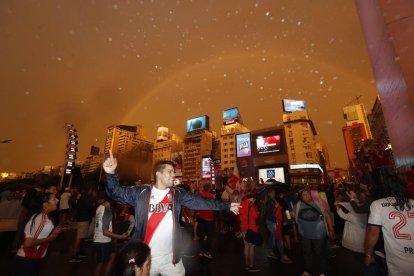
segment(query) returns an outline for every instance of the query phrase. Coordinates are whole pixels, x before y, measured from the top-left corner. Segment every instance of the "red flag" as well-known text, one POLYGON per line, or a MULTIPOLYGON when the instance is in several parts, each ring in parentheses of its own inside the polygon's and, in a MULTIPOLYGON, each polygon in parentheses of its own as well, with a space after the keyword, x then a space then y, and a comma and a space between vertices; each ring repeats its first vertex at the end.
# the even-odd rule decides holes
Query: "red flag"
POLYGON ((236 165, 233 169, 232 175, 231 177, 227 182, 226 190, 231 194, 232 194, 234 190, 238 190, 239 192, 243 192, 242 181, 241 177, 240 177, 238 168, 236 165))

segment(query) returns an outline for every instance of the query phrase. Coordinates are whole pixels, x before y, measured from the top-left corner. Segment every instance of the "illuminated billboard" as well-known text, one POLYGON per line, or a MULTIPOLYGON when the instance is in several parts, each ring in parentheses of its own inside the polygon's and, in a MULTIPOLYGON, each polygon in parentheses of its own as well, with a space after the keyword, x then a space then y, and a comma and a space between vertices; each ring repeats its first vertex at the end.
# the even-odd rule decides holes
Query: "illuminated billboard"
POLYGON ((298 111, 306 111, 306 104, 304 100, 297 100, 287 99, 283 99, 282 102, 283 107, 283 111, 287 113, 298 111))
POLYGON ((259 169, 258 172, 260 182, 262 182, 262 179, 265 184, 270 184, 275 181, 285 183, 285 177, 284 168, 282 167, 275 167, 271 168, 267 168, 259 169))
POLYGON ((270 153, 275 153, 280 152, 281 148, 281 140, 280 135, 260 135, 256 137, 256 150, 258 154, 258 155, 270 153))
POLYGON ((157 141, 167 141, 168 139, 169 133, 169 129, 165 127, 158 127, 157 132, 157 141))
POLYGON ((191 132, 204 129, 209 130, 209 117, 206 115, 198 117, 188 120, 187 121, 187 132, 191 132))
POLYGON ((251 156, 251 144, 250 133, 243 133, 241 134, 237 134, 236 137, 237 153, 237 157, 246 157, 251 156))
POLYGON ((237 107, 229 109, 223 111, 223 124, 226 125, 232 124, 236 122, 239 122, 239 111, 237 107))
POLYGON ((202 158, 202 179, 211 178, 212 173, 211 162, 211 158, 207 157, 208 158, 202 158))

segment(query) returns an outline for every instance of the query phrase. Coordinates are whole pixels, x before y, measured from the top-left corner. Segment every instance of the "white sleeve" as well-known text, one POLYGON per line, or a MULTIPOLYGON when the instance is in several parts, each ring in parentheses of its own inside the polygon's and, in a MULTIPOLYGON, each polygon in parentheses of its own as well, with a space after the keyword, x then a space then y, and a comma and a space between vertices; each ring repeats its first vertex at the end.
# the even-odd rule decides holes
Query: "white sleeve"
POLYGON ((381 203, 377 200, 372 203, 370 207, 370 215, 368 220, 368 224, 370 224, 380 226, 382 225, 381 212, 381 203))

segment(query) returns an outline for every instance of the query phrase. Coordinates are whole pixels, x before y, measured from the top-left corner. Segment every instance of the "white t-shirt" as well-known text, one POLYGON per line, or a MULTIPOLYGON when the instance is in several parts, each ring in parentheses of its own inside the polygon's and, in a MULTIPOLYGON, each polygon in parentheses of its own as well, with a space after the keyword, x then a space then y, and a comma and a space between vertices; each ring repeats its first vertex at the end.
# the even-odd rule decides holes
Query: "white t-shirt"
POLYGON ((148 219, 150 219, 151 215, 156 212, 161 213, 165 213, 165 215, 159 224, 152 237, 149 244, 151 251, 152 258, 162 258, 168 255, 173 253, 173 224, 172 201, 172 196, 171 201, 167 208, 159 206, 159 202, 169 193, 170 189, 160 190, 154 187, 153 186, 151 193, 149 210, 148 219))
POLYGON ((374 201, 371 205, 370 209, 371 213, 368 222, 370 224, 381 226, 383 232, 387 265, 390 276, 401 275, 401 276, 414 275, 414 201, 410 199, 411 211, 400 211, 395 208, 395 200, 392 196, 374 201))
POLYGON ((94 242, 103 243, 107 243, 111 242, 112 239, 110 237, 103 235, 103 229, 107 229, 112 232, 112 214, 109 207, 105 207, 104 205, 100 205, 97 209, 96 212, 95 221, 94 242))
MULTIPOLYGON (((35 218, 34 214, 27 223, 24 230, 25 238, 43 239, 48 237, 54 228, 52 221, 48 218, 46 214, 40 212, 35 218)), ((18 251, 16 256, 18 256, 36 259, 43 258, 45 257, 49 242, 45 242, 36 246, 26 248, 22 245, 18 251)))

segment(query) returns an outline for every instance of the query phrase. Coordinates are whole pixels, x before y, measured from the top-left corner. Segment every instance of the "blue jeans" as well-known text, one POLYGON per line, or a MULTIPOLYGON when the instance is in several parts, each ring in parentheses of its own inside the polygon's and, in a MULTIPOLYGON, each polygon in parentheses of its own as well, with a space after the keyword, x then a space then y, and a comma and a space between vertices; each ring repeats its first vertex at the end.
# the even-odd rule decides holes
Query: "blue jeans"
POLYGON ((266 219, 266 225, 270 233, 269 232, 269 236, 267 244, 267 248, 270 250, 272 250, 275 245, 276 245, 278 251, 281 257, 287 256, 284 250, 283 241, 284 240, 276 240, 276 229, 277 223, 266 219))

